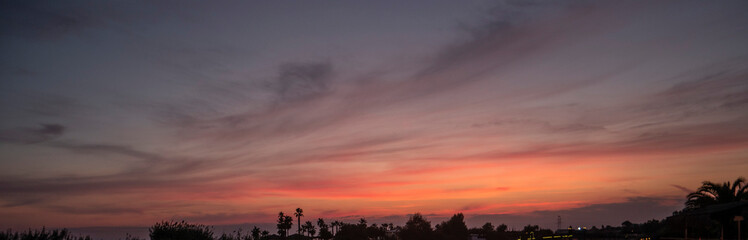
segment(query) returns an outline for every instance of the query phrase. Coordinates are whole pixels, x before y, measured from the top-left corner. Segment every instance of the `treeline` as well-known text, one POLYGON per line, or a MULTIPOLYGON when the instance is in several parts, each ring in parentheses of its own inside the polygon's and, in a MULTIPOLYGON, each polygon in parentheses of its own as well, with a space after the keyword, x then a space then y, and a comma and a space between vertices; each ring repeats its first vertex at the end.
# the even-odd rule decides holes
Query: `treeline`
POLYGON ((73 236, 68 229, 59 229, 47 230, 45 227, 40 230, 29 230, 21 232, 16 232, 11 229, 7 229, 6 231, 0 233, 0 240, 91 240, 91 236, 73 236))
POLYGON ((196 240, 261 240, 294 239, 307 240, 311 239, 330 240, 459 240, 471 239, 471 235, 488 240, 535 240, 565 238, 590 239, 596 238, 615 239, 658 239, 658 232, 663 229, 664 223, 657 220, 651 220, 641 224, 637 224, 626 221, 617 227, 607 226, 575 229, 571 227, 555 233, 550 229, 543 229, 536 225, 528 225, 518 230, 509 230, 507 225, 503 224, 496 226, 489 222, 478 228, 468 228, 462 213, 455 214, 448 220, 434 225, 422 215, 418 213, 412 215, 404 226, 396 226, 392 223, 370 224, 362 217, 357 223, 349 223, 334 221, 329 224, 323 219, 318 218, 315 225, 310 220, 299 226, 302 214, 294 214, 295 218, 281 212, 278 217, 277 228, 277 234, 272 234, 268 231, 255 227, 244 234, 241 229, 228 234, 224 233, 214 238, 212 227, 182 222, 165 222, 157 223, 149 229, 151 240, 171 240, 175 239, 196 240), (296 233, 290 234, 294 224, 296 220, 296 233))
MULTIPOLYGON (((300 225, 302 214, 294 214, 297 219, 281 212, 278 217, 277 226, 277 234, 272 234, 255 226, 248 232, 244 233, 241 229, 228 234, 224 233, 215 238, 212 227, 184 222, 161 222, 156 224, 149 229, 151 240, 171 240, 175 239, 194 240, 266 240, 285 239, 360 240, 366 240, 370 239, 381 240, 466 240, 470 238, 470 234, 476 234, 484 238, 494 240, 514 240, 516 236, 521 236, 520 232, 511 232, 507 230, 507 226, 502 224, 495 228, 489 222, 481 228, 468 229, 464 221, 464 217, 462 213, 455 214, 447 221, 442 222, 433 226, 424 216, 418 213, 412 215, 404 226, 396 226, 392 223, 370 224, 362 217, 357 223, 347 223, 333 220, 329 225, 324 219, 318 218, 316 224, 311 221, 306 221, 300 225), (296 233, 290 234, 294 224, 294 220, 296 220, 296 233)), ((537 231, 542 230, 536 225, 525 228, 537 231)), ((297 213, 301 212, 297 208, 297 213)))
MULTIPOLYGON (((637 224, 626 221, 620 226, 602 226, 598 229, 595 225, 589 229, 574 229, 570 227, 561 233, 541 228, 537 225, 528 225, 520 230, 509 230, 506 224, 495 226, 489 222, 477 228, 468 228, 465 223, 463 213, 454 214, 449 220, 434 225, 421 214, 417 213, 411 216, 404 226, 396 226, 392 223, 368 224, 366 219, 362 218, 356 223, 347 223, 333 220, 329 225, 322 218, 317 219, 316 224, 308 221, 301 225, 294 234, 289 234, 293 224, 286 215, 279 216, 277 234, 272 234, 255 226, 250 230, 245 232, 241 229, 228 233, 215 234, 212 226, 190 223, 183 221, 165 221, 156 223, 149 228, 149 239, 154 240, 263 240, 294 239, 307 240, 311 239, 332 240, 464 240, 470 239, 471 235, 488 240, 538 240, 550 238, 557 236, 572 235, 578 239, 640 239, 645 238, 656 239, 664 229, 668 229, 665 223, 657 220, 651 220, 641 224, 637 224)), ((0 233, 0 240, 93 240, 88 236, 73 236, 67 229, 57 230, 43 229, 39 230, 20 232, 9 230, 0 233)), ((141 238, 128 235, 123 240, 146 240, 141 238)))

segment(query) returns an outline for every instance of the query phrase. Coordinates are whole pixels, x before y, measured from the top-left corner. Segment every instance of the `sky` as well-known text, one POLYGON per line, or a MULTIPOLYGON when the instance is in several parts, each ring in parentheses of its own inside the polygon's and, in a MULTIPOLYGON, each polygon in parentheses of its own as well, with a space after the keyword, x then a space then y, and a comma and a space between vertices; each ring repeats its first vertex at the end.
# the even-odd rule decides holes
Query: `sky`
POLYGON ((1 1, 0 8, 0 214, 0 226, 18 228, 38 227, 147 226, 161 220, 183 220, 214 225, 254 223, 272 226, 279 211, 289 213, 300 206, 307 217, 355 221, 364 216, 370 222, 403 224, 409 214, 420 212, 435 223, 461 211, 470 227, 489 222, 519 228, 530 223, 554 229, 560 215, 564 225, 597 226, 664 218, 684 207, 685 195, 705 181, 726 182, 748 173, 748 22, 747 1, 405 1, 1 1))

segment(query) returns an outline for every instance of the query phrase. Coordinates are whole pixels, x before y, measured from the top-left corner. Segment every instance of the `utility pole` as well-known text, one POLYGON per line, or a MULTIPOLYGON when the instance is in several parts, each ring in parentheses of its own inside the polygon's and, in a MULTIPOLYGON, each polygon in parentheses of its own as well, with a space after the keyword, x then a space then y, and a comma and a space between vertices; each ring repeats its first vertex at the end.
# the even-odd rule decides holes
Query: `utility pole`
POLYGON ((560 229, 561 229, 562 224, 562 220, 560 214, 557 218, 557 230, 560 229))

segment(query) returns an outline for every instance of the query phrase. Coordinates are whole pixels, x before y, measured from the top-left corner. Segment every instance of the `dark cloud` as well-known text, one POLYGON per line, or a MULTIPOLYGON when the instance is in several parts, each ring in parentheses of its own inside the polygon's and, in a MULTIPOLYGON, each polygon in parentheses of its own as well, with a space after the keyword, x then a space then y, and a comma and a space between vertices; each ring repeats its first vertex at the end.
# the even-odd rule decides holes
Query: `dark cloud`
POLYGON ((334 74, 332 62, 326 61, 316 62, 294 62, 282 64, 278 67, 277 75, 270 81, 260 81, 255 78, 243 82, 219 81, 202 84, 200 92, 196 96, 178 103, 149 105, 157 121, 167 127, 178 129, 180 134, 191 138, 208 138, 230 144, 238 144, 245 145, 258 139, 263 139, 291 134, 302 134, 306 131, 313 130, 334 124, 340 118, 346 118, 347 111, 327 114, 304 114, 309 110, 318 107, 319 100, 333 93, 334 87, 334 74), (240 111, 235 110, 237 105, 242 106, 240 111))
POLYGON ((492 59, 490 67, 500 67, 525 56, 533 51, 532 46, 542 46, 538 39, 524 33, 522 27, 532 20, 536 20, 551 12, 558 12, 569 11, 582 6, 577 2, 558 3, 539 1, 503 1, 497 3, 486 12, 483 23, 475 25, 462 24, 460 28, 470 35, 466 40, 454 43, 441 50, 435 59, 419 73, 426 75, 441 71, 464 67, 469 64, 481 64, 480 60, 492 59), (514 55, 510 55, 508 50, 517 50, 514 55), (526 47, 521 47, 524 43, 526 47))
MULTIPOLYGON (((193 222, 208 223, 236 223, 244 221, 248 219, 268 219, 276 215, 272 214, 262 213, 240 213, 233 212, 229 213, 221 213, 201 214, 185 216, 176 216, 172 219, 185 220, 193 222)), ((234 230, 239 229, 235 228, 234 230)))
POLYGON ((143 209, 130 208, 122 207, 117 207, 98 205, 87 205, 85 206, 46 206, 45 208, 49 210, 49 211, 62 213, 78 215, 102 215, 109 216, 125 214, 143 214, 143 209))
POLYGON ((559 126, 554 126, 550 127, 551 130, 555 132, 577 132, 596 131, 601 131, 605 130, 605 128, 600 126, 592 126, 579 123, 573 123, 575 124, 571 124, 559 126))
POLYGON ((547 143, 531 145, 524 149, 513 151, 488 151, 469 156, 478 158, 495 159, 509 159, 525 157, 581 156, 602 156, 639 154, 644 155, 656 153, 661 154, 682 154, 688 152, 696 153, 706 151, 742 149, 748 142, 748 135, 735 133, 748 133, 748 118, 740 118, 734 120, 678 126, 661 127, 657 130, 647 131, 632 135, 618 135, 616 140, 611 142, 592 142, 583 140, 569 141, 562 143, 547 143))
POLYGON ((44 201, 44 199, 40 198, 31 198, 25 197, 27 198, 19 197, 21 198, 13 199, 5 199, 7 203, 0 205, 0 207, 7 208, 17 207, 20 206, 31 205, 40 203, 44 201))
POLYGON ((12 129, 4 130, 0 130, 0 142, 12 143, 19 144, 31 144, 44 142, 53 139, 60 137, 64 132, 66 128, 62 125, 58 124, 40 124, 40 126, 36 128, 31 128, 27 127, 12 129))
POLYGON ((521 127, 525 129, 530 128, 536 128, 540 130, 552 133, 584 132, 587 131, 602 131, 606 129, 601 126, 594 126, 581 123, 559 124, 554 124, 550 122, 536 119, 505 119, 501 120, 498 120, 485 123, 480 123, 472 124, 471 127, 478 128, 492 127, 513 128, 521 127))
POLYGON ((65 127, 61 125, 57 124, 42 124, 42 128, 36 131, 38 134, 47 135, 57 136, 62 135, 65 129, 65 127))
POLYGON ((76 99, 58 94, 52 94, 40 92, 29 92, 15 91, 0 87, 0 115, 5 116, 0 121, 0 142, 5 142, 10 138, 15 138, 17 142, 36 143, 51 140, 61 136, 65 133, 69 126, 68 124, 82 117, 89 117, 88 113, 92 113, 93 107, 82 104, 76 99), (38 125, 41 127, 14 127, 31 122, 53 122, 38 125), (54 122, 64 122, 64 125, 54 122), (16 137, 8 136, 12 135, 16 137))
POLYGON ((609 149, 617 147, 622 151, 649 152, 670 152, 707 150, 720 148, 724 149, 739 148, 748 142, 748 138, 743 134, 735 134, 748 132, 748 118, 738 118, 738 119, 719 122, 714 122, 698 124, 691 124, 684 126, 663 127, 658 130, 653 130, 640 135, 634 138, 616 143, 616 146, 606 147, 609 149))
POLYGON ((306 99, 326 93, 331 90, 330 87, 333 74, 332 64, 329 62, 317 62, 313 63, 288 63, 284 64, 279 67, 279 75, 277 81, 276 91, 283 100, 293 101, 306 99))
POLYGON ((317 146, 311 146, 306 149, 293 152, 291 156, 276 156, 289 160, 276 164, 285 165, 291 165, 306 162, 328 162, 349 161, 355 157, 364 155, 368 156, 385 155, 401 152, 410 151, 430 147, 427 145, 412 145, 402 146, 401 143, 407 139, 400 136, 390 135, 385 136, 371 137, 359 139, 352 139, 351 141, 317 146))
POLYGON ((109 154, 129 157, 141 161, 132 165, 132 168, 122 173, 129 174, 137 172, 144 174, 149 174, 169 176, 189 174, 200 171, 208 170, 218 167, 217 164, 222 163, 225 159, 200 159, 185 157, 164 156, 160 154, 139 150, 130 146, 106 144, 93 144, 79 143, 68 141, 47 142, 46 146, 52 147, 66 149, 79 154, 109 154))
MULTIPOLYGON (((104 214, 111 213, 123 214, 128 213, 139 214, 149 208, 144 206, 132 207, 132 203, 122 203, 104 206, 56 205, 61 200, 77 197, 95 195, 118 196, 125 196, 132 193, 145 194, 152 197, 179 194, 191 199, 196 197, 207 198, 205 197, 220 198, 233 191, 235 187, 234 183, 229 184, 225 181, 248 175, 246 172, 195 175, 190 173, 166 173, 138 171, 127 172, 127 173, 90 177, 66 176, 41 179, 30 179, 18 177, 0 177, 0 201, 5 202, 4 207, 37 207, 44 208, 49 207, 55 211, 73 214, 104 214), (193 195, 188 193, 199 193, 193 195)), ((158 207, 156 204, 148 207, 158 207)))
MULTIPOLYGON (((148 192, 152 194, 162 194, 168 192, 190 192, 198 189, 202 192, 210 192, 232 187, 232 184, 218 183, 225 180, 249 176, 253 171, 242 170, 230 171, 220 171, 209 174, 203 172, 217 169, 223 164, 223 159, 200 159, 166 156, 138 150, 127 146, 96 144, 80 144, 67 141, 46 142, 46 146, 67 149, 80 154, 111 154, 125 156, 140 160, 115 173, 93 176, 81 176, 73 175, 51 176, 43 178, 32 178, 17 176, 6 176, 0 177, 0 200, 6 201, 8 206, 39 205, 55 199, 90 194, 119 194, 135 192, 148 192), (35 199, 44 199, 44 201, 35 201, 35 199)), ((71 211, 92 212, 96 209, 77 209, 60 207, 55 209, 62 211, 71 211)), ((46 133, 57 133, 62 131, 57 128, 49 127, 41 130, 46 133)), ((118 209, 125 212, 130 210, 118 209)), ((215 196, 220 197, 221 193, 215 196)))
POLYGON ((694 191, 683 186, 675 184, 671 184, 671 186, 680 190, 684 192, 685 193, 690 193, 694 192, 694 191))
POLYGON ((141 151, 135 149, 129 146, 114 145, 102 144, 80 144, 68 142, 57 142, 55 143, 51 143, 50 146, 66 149, 79 153, 87 154, 88 153, 105 153, 122 155, 142 160, 158 162, 167 160, 167 159, 157 154, 141 151))
MULTIPOLYGON (((492 23, 479 27, 481 34, 476 33, 468 40, 446 48, 439 56, 422 65, 416 66, 420 71, 401 80, 391 82, 383 81, 369 81, 365 84, 340 85, 346 81, 333 81, 334 74, 331 62, 303 62, 287 63, 280 66, 277 78, 268 87, 277 97, 279 101, 264 106, 248 100, 253 108, 240 111, 228 111, 213 107, 210 114, 201 114, 195 105, 182 108, 168 108, 158 115, 160 119, 167 119, 166 126, 179 128, 181 133, 192 138, 223 142, 228 146, 247 146, 255 142, 270 138, 298 137, 323 132, 348 120, 394 106, 398 106, 457 89, 475 82, 491 72, 499 71, 505 66, 537 51, 551 39, 567 33, 553 31, 541 36, 500 26, 500 21, 523 25, 527 21, 514 19, 523 17, 511 16, 494 13, 492 23)), ((595 76, 566 84, 554 84, 540 94, 531 95, 539 98, 565 93, 605 79, 620 69, 603 76, 595 76)), ((599 131, 604 129, 599 125, 579 123, 566 126, 549 126, 547 131, 564 132, 599 131)), ((520 11, 541 11, 535 8, 547 8, 542 4, 511 3, 511 8, 520 11)), ((571 20, 565 19, 552 25, 558 28, 571 20)), ((562 11, 577 11, 577 7, 564 7, 562 11)), ((522 94, 513 93, 502 97, 508 98, 522 94)), ((529 26, 534 29, 543 26, 529 26)))
MULTIPOLYGON (((540 16, 538 9, 553 9, 558 6, 540 4, 508 3, 510 8, 533 16, 503 15, 499 13, 491 13, 493 18, 490 23, 473 29, 470 39, 444 48, 438 56, 424 64, 414 67, 421 69, 416 73, 396 82, 376 81, 369 81, 365 84, 347 86, 340 91, 335 91, 342 81, 333 81, 334 73, 332 63, 328 61, 316 62, 294 62, 282 64, 279 68, 277 77, 269 84, 269 88, 281 100, 269 108, 261 106, 238 113, 228 113, 219 109, 211 115, 201 116, 195 107, 178 109, 170 108, 162 115, 171 120, 172 126, 184 127, 183 132, 203 137, 209 135, 223 141, 234 142, 238 140, 246 140, 250 142, 255 139, 290 135, 297 136, 329 127, 356 116, 431 96, 438 93, 447 92, 472 83, 489 73, 497 71, 509 63, 517 61, 537 50, 556 35, 564 35, 560 32, 552 32, 547 36, 538 36, 515 30, 507 25, 526 24, 521 18, 532 18, 540 16), (322 96, 334 98, 335 103, 322 106, 319 100, 322 96), (324 114, 319 110, 324 106, 324 114)), ((592 82, 604 80, 598 77, 567 84, 557 84, 541 96, 555 95, 576 89, 592 82)), ((581 131, 580 124, 559 130, 581 131)), ((562 26, 565 22, 560 22, 554 25, 562 26)))
POLYGON ((469 204, 464 206, 460 208, 459 207, 459 211, 469 211, 478 210, 486 208, 488 204, 469 204))
MULTIPOLYGON (((673 78, 680 80, 669 88, 655 94, 638 108, 642 114, 657 116, 667 112, 672 115, 670 121, 682 121, 696 117, 721 113, 741 113, 736 111, 746 107, 748 100, 748 66, 748 58, 744 57, 715 62, 705 66, 691 69, 673 78)), ((744 116, 748 116, 748 114, 737 114, 744 116)))
POLYGON ((748 61, 748 57, 742 58, 737 58, 716 62, 700 68, 693 69, 675 77, 682 80, 671 87, 659 93, 658 96, 670 98, 696 98, 701 97, 708 98, 717 95, 721 95, 727 92, 738 92, 746 90, 748 83, 745 79, 748 74, 748 67, 745 66, 748 61))

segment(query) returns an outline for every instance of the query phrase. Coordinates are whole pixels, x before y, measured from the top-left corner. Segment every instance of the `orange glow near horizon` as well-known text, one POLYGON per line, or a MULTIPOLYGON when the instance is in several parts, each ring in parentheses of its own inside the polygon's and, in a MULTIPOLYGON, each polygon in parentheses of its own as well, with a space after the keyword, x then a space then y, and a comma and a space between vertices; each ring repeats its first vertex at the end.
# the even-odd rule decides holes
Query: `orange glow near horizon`
POLYGON ((303 208, 307 219, 404 223, 409 214, 420 212, 435 224, 456 213, 464 213, 470 228, 489 222, 519 227, 532 223, 550 229, 560 215, 570 224, 593 225, 661 219, 684 207, 685 196, 705 181, 725 182, 748 173, 748 30, 748 2, 591 2, 518 4, 514 2, 454 1, 402 4, 398 1, 334 2, 182 2, 177 6, 107 2, 71 2, 1 1, 0 48, 0 117, 0 226, 14 228, 108 226, 146 226, 160 220, 184 220, 204 224, 258 223, 272 231, 278 213, 303 208))

